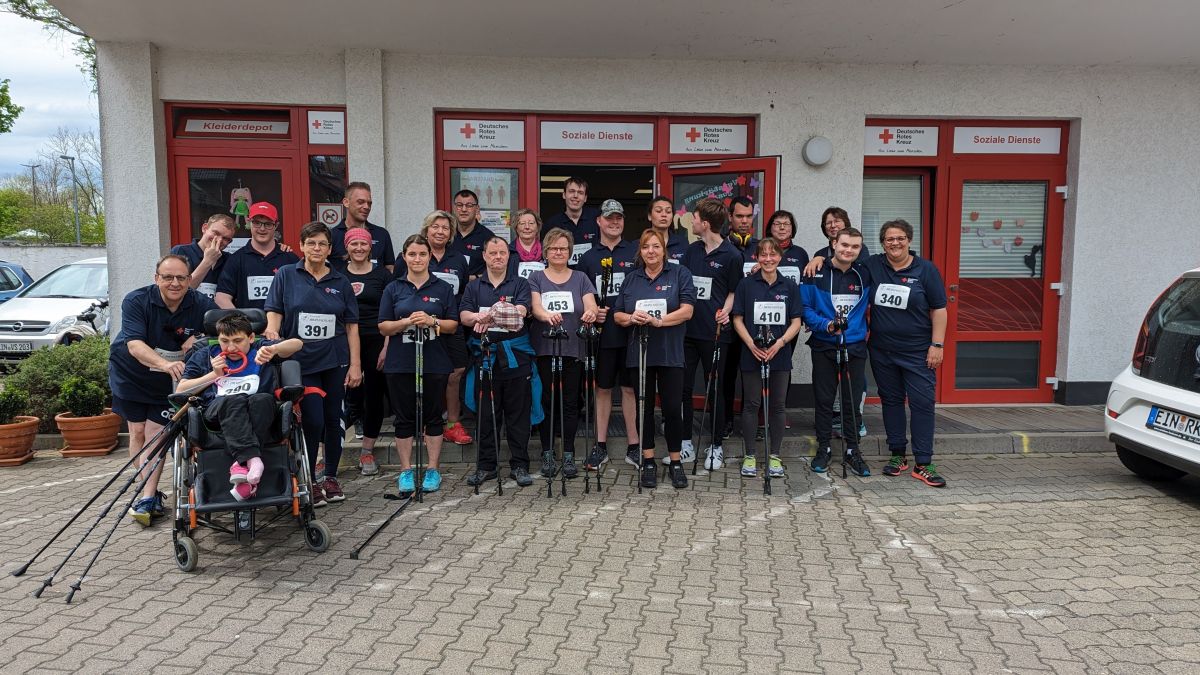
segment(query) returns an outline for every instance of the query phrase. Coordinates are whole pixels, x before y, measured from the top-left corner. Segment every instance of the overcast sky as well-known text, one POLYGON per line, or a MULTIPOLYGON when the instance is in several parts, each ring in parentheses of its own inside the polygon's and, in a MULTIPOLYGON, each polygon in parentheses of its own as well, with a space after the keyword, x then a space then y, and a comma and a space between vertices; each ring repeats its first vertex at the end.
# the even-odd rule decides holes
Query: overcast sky
POLYGON ((35 156, 49 135, 61 126, 77 129, 98 129, 97 101, 86 78, 79 69, 79 60, 71 51, 69 42, 53 39, 36 23, 0 11, 0 79, 10 79, 10 94, 14 102, 25 108, 10 133, 0 135, 0 178, 28 170, 20 166, 35 156))

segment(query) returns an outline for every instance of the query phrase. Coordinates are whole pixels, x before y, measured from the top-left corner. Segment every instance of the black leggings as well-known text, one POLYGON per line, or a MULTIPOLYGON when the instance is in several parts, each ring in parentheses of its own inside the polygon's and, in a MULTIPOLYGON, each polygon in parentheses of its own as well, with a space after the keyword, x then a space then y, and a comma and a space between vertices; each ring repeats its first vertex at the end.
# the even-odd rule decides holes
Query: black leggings
POLYGON ((275 426, 274 421, 279 406, 272 393, 260 392, 253 394, 237 394, 230 396, 218 396, 204 408, 204 418, 209 427, 220 432, 225 442, 225 446, 235 461, 245 466, 248 459, 262 456, 262 447, 274 440, 271 436, 275 426))
MULTIPOLYGON (((656 393, 661 399, 661 407, 668 452, 679 453, 684 435, 682 412, 682 388, 685 368, 656 366, 646 368, 646 392, 642 417, 641 444, 642 450, 651 450, 655 449, 654 412, 656 393)), ((636 393, 639 385, 638 370, 632 367, 628 372, 636 393)))
MULTIPOLYGON (((790 380, 790 370, 774 370, 769 372, 769 427, 770 437, 769 442, 770 454, 779 455, 785 431, 785 412, 786 398, 790 380)), ((758 413, 762 405, 762 379, 760 369, 741 372, 743 385, 742 434, 746 455, 754 455, 754 443, 757 431, 758 413)))
MULTIPOLYGON (((709 385, 707 380, 713 367, 713 355, 716 345, 710 340, 698 340, 687 338, 684 343, 685 373, 682 383, 682 411, 685 437, 690 439, 693 431, 695 414, 693 396, 697 366, 701 367, 705 376, 704 385, 709 385)), ((712 393, 714 399, 709 401, 710 410, 715 418, 712 423, 718 434, 724 429, 724 407, 721 403, 721 388, 719 384, 716 391, 712 393)), ((720 357, 716 365, 716 377, 722 380, 729 344, 722 344, 720 357)), ((700 437, 704 438, 706 430, 701 429, 700 437)), ((709 396, 707 390, 704 396, 709 396)))
POLYGON ((306 388, 313 387, 323 390, 326 395, 308 394, 301 399, 302 425, 310 466, 314 473, 319 444, 323 441, 325 446, 325 476, 336 478, 341 455, 344 430, 342 426, 342 414, 347 366, 339 366, 316 372, 302 374, 302 383, 306 388))
POLYGON ((386 416, 387 384, 385 375, 375 367, 385 339, 380 335, 360 335, 360 345, 363 381, 360 386, 347 390, 345 418, 347 428, 357 421, 362 421, 364 438, 377 438, 381 431, 384 418, 386 416))
POLYGON ((566 356, 562 358, 563 370, 562 379, 563 389, 561 418, 558 400, 553 389, 552 366, 553 356, 537 356, 537 366, 542 386, 542 402, 545 418, 539 426, 543 452, 553 450, 553 434, 556 433, 564 439, 564 452, 574 452, 574 446, 579 424, 580 401, 583 372, 583 362, 566 356), (550 419, 554 419, 554 430, 550 428, 550 419))
MULTIPOLYGON (((386 379, 394 418, 394 434, 397 439, 413 438, 416 431, 416 382, 414 373, 388 373, 386 379)), ((449 374, 424 374, 423 381, 422 409, 425 436, 435 437, 443 435, 444 425, 442 416, 445 411, 446 389, 449 374)))

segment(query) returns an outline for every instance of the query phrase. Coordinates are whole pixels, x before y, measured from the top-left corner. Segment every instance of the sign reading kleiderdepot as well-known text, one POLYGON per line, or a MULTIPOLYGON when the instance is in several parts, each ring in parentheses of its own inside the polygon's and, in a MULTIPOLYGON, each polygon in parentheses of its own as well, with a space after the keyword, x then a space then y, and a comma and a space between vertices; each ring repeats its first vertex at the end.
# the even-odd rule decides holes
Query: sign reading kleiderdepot
POLYGON ((507 120, 464 119, 442 119, 443 150, 492 151, 524 151, 524 121, 507 120))
POLYGON ((283 121, 261 120, 209 119, 199 119, 193 118, 186 121, 184 131, 191 133, 230 135, 287 135, 289 128, 289 122, 283 121))
POLYGON ((914 156, 936 156, 938 151, 939 127, 881 126, 866 126, 865 130, 864 143, 864 156, 886 156, 891 155, 914 156))
POLYGON ((572 150, 595 150, 648 151, 654 149, 654 125, 650 123, 630 123, 579 121, 564 122, 560 121, 543 121, 540 125, 541 149, 572 150))
POLYGON ((954 127, 954 152, 968 154, 1056 154, 1060 151, 1061 129, 1056 127, 1047 128, 995 127, 954 127))
POLYGON ((670 124, 670 154, 747 154, 747 124, 670 124))

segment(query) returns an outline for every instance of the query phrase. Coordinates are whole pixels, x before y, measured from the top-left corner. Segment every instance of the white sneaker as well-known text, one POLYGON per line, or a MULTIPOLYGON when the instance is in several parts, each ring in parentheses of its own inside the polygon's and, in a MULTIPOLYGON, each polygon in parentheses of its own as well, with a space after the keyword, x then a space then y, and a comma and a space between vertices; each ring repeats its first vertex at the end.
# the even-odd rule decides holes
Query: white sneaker
POLYGON ((724 467, 723 454, 723 447, 718 445, 713 445, 708 448, 703 466, 710 471, 718 470, 724 467))
POLYGON ((682 463, 690 463, 695 462, 696 454, 691 440, 684 440, 682 443, 680 457, 682 463))

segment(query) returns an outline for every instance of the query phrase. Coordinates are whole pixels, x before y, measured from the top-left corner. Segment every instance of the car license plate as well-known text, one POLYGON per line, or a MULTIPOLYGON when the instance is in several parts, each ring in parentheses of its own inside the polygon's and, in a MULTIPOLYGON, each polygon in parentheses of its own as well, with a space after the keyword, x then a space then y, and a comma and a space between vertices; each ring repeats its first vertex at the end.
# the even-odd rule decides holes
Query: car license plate
POLYGON ((1152 405, 1146 425, 1147 427, 1165 434, 1191 442, 1200 444, 1200 419, 1167 409, 1152 405))
POLYGON ((17 353, 32 352, 32 342, 0 342, 0 353, 17 353))

